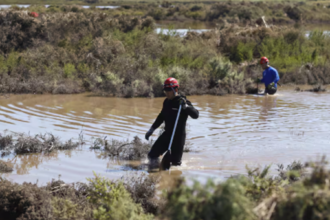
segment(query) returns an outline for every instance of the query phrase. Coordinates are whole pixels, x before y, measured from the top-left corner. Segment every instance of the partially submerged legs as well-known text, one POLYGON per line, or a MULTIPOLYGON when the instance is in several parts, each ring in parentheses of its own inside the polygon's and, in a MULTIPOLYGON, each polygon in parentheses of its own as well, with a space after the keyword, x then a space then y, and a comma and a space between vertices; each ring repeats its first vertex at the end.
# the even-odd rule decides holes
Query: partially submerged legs
MULTIPOLYGON (((169 135, 163 134, 157 139, 157 140, 152 147, 152 148, 148 154, 149 164, 149 168, 153 168, 151 170, 157 169, 158 168, 161 170, 169 170, 171 166, 180 166, 183 152, 184 140, 183 142, 179 140, 175 139, 173 142, 171 153, 167 152, 170 139, 169 135), (163 157, 161 162, 159 164, 159 157, 164 154, 165 153, 163 157)), ((185 135, 183 138, 185 139, 185 135)))

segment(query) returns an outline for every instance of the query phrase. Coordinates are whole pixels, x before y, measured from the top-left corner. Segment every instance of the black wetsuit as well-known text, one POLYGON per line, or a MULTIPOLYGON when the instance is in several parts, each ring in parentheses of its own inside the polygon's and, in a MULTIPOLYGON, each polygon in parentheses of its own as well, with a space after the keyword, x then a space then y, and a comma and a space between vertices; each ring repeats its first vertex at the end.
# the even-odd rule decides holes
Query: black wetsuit
POLYGON ((277 92, 277 88, 273 87, 274 88, 267 88, 266 86, 265 91, 265 93, 269 93, 267 94, 272 95, 276 93, 277 92))
MULTIPOLYGON (((157 140, 152 147, 148 155, 149 159, 155 159, 162 155, 166 152, 168 148, 175 123, 179 107, 179 102, 181 97, 186 98, 183 96, 176 96, 173 100, 165 99, 162 110, 152 126, 152 128, 157 129, 165 120, 165 130, 162 134, 157 140)), ((174 137, 171 148, 171 154, 167 153, 163 158, 161 165, 163 169, 169 169, 171 164, 174 165, 181 165, 181 161, 186 137, 186 123, 188 115, 194 119, 197 119, 199 116, 199 112, 192 105, 190 101, 186 100, 187 108, 185 109, 182 108, 174 137)))

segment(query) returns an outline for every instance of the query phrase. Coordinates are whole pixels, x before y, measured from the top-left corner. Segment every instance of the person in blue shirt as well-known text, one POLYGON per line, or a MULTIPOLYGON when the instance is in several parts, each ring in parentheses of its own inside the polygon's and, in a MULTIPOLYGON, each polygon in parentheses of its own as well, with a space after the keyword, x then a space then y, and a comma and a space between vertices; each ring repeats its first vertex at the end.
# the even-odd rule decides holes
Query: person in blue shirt
POLYGON ((277 84, 280 79, 279 75, 276 69, 272 67, 269 65, 269 61, 267 57, 262 57, 260 61, 260 63, 263 69, 264 69, 263 74, 263 78, 259 81, 262 82, 265 84, 265 94, 273 95, 274 94, 277 92, 277 84))

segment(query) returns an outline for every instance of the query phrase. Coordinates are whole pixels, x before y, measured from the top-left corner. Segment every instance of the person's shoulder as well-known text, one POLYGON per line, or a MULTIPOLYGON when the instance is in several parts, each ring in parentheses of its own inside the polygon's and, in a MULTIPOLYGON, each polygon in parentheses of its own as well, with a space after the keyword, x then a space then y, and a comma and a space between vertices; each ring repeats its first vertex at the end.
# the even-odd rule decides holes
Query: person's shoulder
POLYGON ((278 71, 273 67, 271 65, 269 68, 269 71, 276 72, 278 71))

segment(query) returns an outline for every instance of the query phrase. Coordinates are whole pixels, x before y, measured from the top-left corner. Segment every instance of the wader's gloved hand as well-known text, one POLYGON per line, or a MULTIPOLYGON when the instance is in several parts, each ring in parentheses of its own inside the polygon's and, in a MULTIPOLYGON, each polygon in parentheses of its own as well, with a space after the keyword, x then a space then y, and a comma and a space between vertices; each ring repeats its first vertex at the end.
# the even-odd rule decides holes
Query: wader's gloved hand
POLYGON ((149 138, 153 133, 155 129, 151 127, 147 133, 146 132, 145 139, 148 140, 149 140, 149 138))
POLYGON ((273 83, 270 83, 267 87, 267 89, 271 90, 275 90, 276 89, 274 81, 273 83))
POLYGON ((181 97, 179 101, 180 103, 181 106, 182 104, 182 109, 184 109, 185 110, 188 106, 185 98, 183 97, 181 97))

